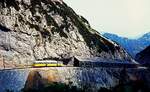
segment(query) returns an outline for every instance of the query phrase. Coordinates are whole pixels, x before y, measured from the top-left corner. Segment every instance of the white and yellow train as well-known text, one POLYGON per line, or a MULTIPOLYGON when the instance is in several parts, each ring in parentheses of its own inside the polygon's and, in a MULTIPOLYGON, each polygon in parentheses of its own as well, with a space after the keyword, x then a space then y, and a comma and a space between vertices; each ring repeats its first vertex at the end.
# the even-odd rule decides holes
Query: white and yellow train
POLYGON ((46 60, 42 61, 34 61, 32 67, 60 67, 64 66, 63 62, 61 61, 49 60, 46 60))

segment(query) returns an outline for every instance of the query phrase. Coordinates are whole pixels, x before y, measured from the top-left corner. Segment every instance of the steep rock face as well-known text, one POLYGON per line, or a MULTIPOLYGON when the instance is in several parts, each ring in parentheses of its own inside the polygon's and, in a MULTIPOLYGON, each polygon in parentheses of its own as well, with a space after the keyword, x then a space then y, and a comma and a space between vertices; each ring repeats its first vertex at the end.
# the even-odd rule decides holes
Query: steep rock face
POLYGON ((136 61, 137 61, 142 64, 149 65, 150 67, 150 46, 148 46, 148 47, 136 55, 136 61))
POLYGON ((22 92, 21 89, 38 89, 51 83, 55 82, 69 84, 67 83, 71 82, 73 86, 81 87, 82 88, 86 88, 87 91, 85 92, 97 92, 99 88, 104 87, 109 89, 119 84, 120 81, 136 80, 140 79, 144 81, 144 83, 148 84, 149 88, 150 87, 149 82, 150 84, 150 80, 149 78, 150 74, 149 70, 141 69, 127 69, 127 75, 122 72, 122 69, 114 68, 83 68, 65 67, 51 67, 49 68, 43 68, 35 69, 37 68, 29 69, 25 69, 7 70, 0 70, 0 92, 6 92, 6 89, 13 90, 11 91, 18 92, 22 92))
POLYGON ((143 35, 143 36, 137 39, 131 39, 123 37, 118 36, 114 34, 106 33, 105 33, 102 35, 118 43, 123 47, 124 47, 127 52, 133 57, 135 58, 136 54, 143 50, 148 46, 150 45, 150 32, 143 35))
POLYGON ((1 80, 0 85, 0 92, 6 92, 6 90, 9 90, 7 89, 12 90, 15 92, 20 92, 20 91, 24 86, 29 73, 30 72, 26 69, 24 70, 0 70, 0 82, 1 80))
POLYGON ((114 59, 115 58, 123 60, 131 60, 131 59, 123 49, 118 45, 111 41, 110 41, 103 37, 97 32, 91 28, 87 20, 81 16, 79 16, 69 7, 61 0, 6 0, 0 0, 0 50, 1 58, 4 58, 5 62, 12 62, 15 64, 31 64, 33 60, 57 58, 61 59, 64 58, 69 58, 73 56, 80 56, 89 57, 98 56, 104 58, 114 59))
POLYGON ((43 87, 48 85, 48 84, 56 82, 61 83, 70 84, 68 83, 72 82, 72 85, 79 87, 86 87, 88 91, 86 92, 97 92, 97 90, 101 87, 112 88, 110 87, 116 86, 119 82, 121 69, 114 68, 85 68, 63 67, 51 67, 49 68, 43 68, 35 69, 37 68, 29 69, 24 69, 8 70, 0 71, 0 80, 1 78, 0 87, 1 88, 0 92, 5 92, 6 88, 15 92, 20 92, 21 89, 39 89, 43 87))

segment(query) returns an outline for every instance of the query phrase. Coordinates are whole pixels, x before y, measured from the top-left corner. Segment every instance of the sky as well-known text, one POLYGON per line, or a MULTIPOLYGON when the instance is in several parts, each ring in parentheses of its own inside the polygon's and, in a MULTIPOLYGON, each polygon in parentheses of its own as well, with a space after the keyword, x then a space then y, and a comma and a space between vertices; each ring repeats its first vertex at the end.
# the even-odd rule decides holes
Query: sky
POLYGON ((131 38, 137 38, 148 32, 150 32, 150 0, 64 0, 64 2, 68 4, 77 14, 81 15, 87 19, 93 28, 100 32, 100 33, 105 32, 113 33, 118 35, 121 36, 131 38))

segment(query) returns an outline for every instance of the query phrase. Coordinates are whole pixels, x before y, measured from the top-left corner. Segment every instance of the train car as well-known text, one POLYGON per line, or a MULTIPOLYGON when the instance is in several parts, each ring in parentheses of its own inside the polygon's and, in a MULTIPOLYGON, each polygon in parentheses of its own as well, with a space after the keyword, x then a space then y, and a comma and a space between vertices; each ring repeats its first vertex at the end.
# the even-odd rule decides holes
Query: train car
POLYGON ((109 60, 98 58, 86 58, 74 57, 74 66, 79 67, 105 67, 120 68, 122 67, 127 68, 138 68, 140 65, 137 63, 127 61, 117 60, 118 59, 114 60, 109 60))
POLYGON ((44 60, 42 61, 34 61, 32 66, 35 67, 60 67, 64 66, 63 62, 62 61, 48 60, 44 60))
POLYGON ((139 64, 129 63, 113 62, 81 62, 83 61, 79 62, 79 67, 106 67, 119 68, 123 67, 126 68, 138 68, 139 66, 139 64))

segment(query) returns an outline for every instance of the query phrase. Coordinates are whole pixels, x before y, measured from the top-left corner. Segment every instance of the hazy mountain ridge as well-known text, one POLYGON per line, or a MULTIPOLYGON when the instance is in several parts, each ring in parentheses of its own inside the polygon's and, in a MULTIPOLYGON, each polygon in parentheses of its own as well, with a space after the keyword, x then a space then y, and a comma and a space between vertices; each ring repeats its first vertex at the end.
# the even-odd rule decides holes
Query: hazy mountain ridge
POLYGON ((123 37, 118 36, 114 34, 106 33, 105 33, 102 35, 116 42, 122 46, 124 48, 125 48, 128 53, 133 57, 135 57, 136 54, 143 50, 148 46, 150 45, 150 32, 143 35, 143 36, 137 39, 131 39, 123 37))

